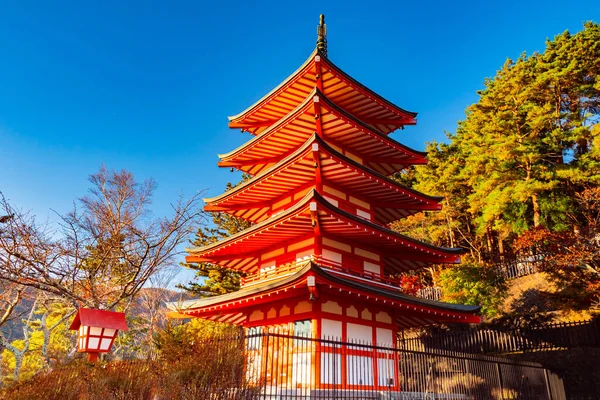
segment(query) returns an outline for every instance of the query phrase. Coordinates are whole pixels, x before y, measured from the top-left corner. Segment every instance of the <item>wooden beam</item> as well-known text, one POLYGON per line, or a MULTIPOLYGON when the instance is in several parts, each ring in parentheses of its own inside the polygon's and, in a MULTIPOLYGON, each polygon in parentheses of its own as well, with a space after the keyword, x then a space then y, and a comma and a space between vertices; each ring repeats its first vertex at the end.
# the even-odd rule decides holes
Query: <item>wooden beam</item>
POLYGON ((322 115, 321 110, 320 99, 318 95, 315 95, 313 99, 314 109, 314 116, 316 128, 316 133, 319 138, 323 139, 323 134, 322 115))
POLYGON ((216 164, 220 167, 231 167, 252 166, 258 164, 266 164, 275 163, 282 159, 282 156, 276 156, 278 157, 264 158, 250 160, 236 161, 220 161, 216 164))
POLYGON ((428 163, 427 157, 413 157, 409 156, 401 158, 391 157, 381 157, 367 158, 363 158, 363 163, 371 163, 386 164, 397 165, 399 164, 404 166, 411 165, 424 165, 428 163))
POLYGON ((321 91, 323 91, 323 80, 322 75, 321 58, 318 54, 316 57, 315 55, 315 72, 316 82, 317 88, 321 91))
MULTIPOLYGON (((223 212, 260 208, 270 208, 272 212, 272 205, 281 201, 287 197, 291 197, 300 192, 314 186, 314 181, 310 180, 304 184, 291 191, 286 192, 278 196, 268 200, 253 203, 250 201, 245 202, 242 204, 235 204, 231 205, 225 204, 214 204, 210 203, 205 206, 205 211, 225 211, 223 212)), ((235 187, 231 193, 232 196, 236 196, 235 187)), ((219 202, 222 203, 227 203, 226 199, 219 202)), ((295 204, 294 199, 289 204, 295 204)))
POLYGON ((311 201, 309 207, 311 218, 314 234, 316 238, 320 238, 321 236, 321 229, 318 212, 318 203, 315 201, 311 201))
POLYGON ((360 118, 361 121, 371 125, 372 124, 395 125, 403 126, 406 125, 414 125, 416 124, 416 120, 412 118, 408 119, 404 118, 396 119, 388 119, 366 118, 360 118))
POLYGON ((406 210, 442 210, 442 205, 436 202, 427 201, 426 203, 412 204, 408 204, 401 202, 372 202, 370 203, 372 207, 381 208, 386 208, 406 210))
POLYGON ((279 121, 277 120, 263 120, 265 121, 247 122, 238 122, 232 121, 228 124, 230 128, 235 129, 240 128, 242 129, 247 128, 260 127, 269 126, 279 121))
POLYGON ((215 262, 232 260, 235 259, 258 258, 263 251, 253 251, 255 252, 243 253, 238 253, 234 255, 229 254, 225 255, 216 256, 202 255, 197 255, 191 254, 185 257, 187 263, 215 262))

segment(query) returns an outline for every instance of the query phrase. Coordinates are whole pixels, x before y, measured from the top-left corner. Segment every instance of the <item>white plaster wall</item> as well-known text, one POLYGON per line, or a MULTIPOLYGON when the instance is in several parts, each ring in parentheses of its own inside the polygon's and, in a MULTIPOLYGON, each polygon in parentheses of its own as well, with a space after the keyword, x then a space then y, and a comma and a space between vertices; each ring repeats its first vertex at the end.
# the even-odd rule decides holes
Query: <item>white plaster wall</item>
POLYGON ((357 209, 357 214, 358 216, 368 220, 371 220, 371 214, 368 212, 362 211, 364 210, 357 209))
POLYGON ((298 353, 292 355, 292 384, 294 388, 298 384, 309 384, 311 381, 311 361, 312 353, 298 353))
POLYGON ((322 319, 321 322, 322 323, 321 328, 321 338, 326 339, 331 339, 341 341, 342 337, 342 322, 328 319, 322 319))
POLYGON ((364 270, 370 272, 380 275, 381 275, 381 269, 380 265, 373 263, 365 261, 364 262, 364 270))
POLYGON ((324 259, 339 263, 340 265, 342 262, 342 256, 341 254, 327 249, 323 249, 322 251, 322 255, 324 259))
POLYGON ((348 384, 353 385, 373 385, 373 360, 371 357, 357 356, 347 356, 347 380, 348 384))
POLYGON ((361 343, 372 343, 373 339, 372 334, 372 328, 371 326, 355 324, 353 323, 347 323, 347 337, 349 342, 353 342, 358 341, 361 343))
POLYGON ((342 371, 341 367, 341 363, 342 359, 340 354, 321 353, 321 358, 320 377, 321 383, 328 384, 341 384, 342 371))
POLYGON ((395 384, 394 380, 396 379, 394 371, 394 359, 384 359, 380 358, 377 360, 378 368, 378 384, 381 386, 390 386, 395 384))
POLYGON ((379 328, 376 328, 376 341, 378 346, 388 347, 392 347, 393 341, 392 329, 379 328))

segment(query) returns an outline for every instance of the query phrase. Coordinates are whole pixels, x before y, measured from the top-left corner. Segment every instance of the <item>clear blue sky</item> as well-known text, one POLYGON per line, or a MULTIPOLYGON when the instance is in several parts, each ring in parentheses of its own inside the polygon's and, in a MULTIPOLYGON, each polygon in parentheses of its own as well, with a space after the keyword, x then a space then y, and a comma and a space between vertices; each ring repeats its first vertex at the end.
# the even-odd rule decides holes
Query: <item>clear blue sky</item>
POLYGON ((598 1, 559 2, 555 1, 484 1, 462 2, 434 1, 235 2, 223 1, 72 1, 56 2, 3 0, 0 5, 0 189, 17 206, 30 209, 43 218, 49 215, 50 208, 64 213, 88 188, 87 176, 104 163, 108 168, 132 170, 139 179, 154 177, 158 183, 154 210, 159 215, 168 212, 168 204, 181 193, 189 194, 206 188, 209 196, 220 194, 228 180, 238 180, 238 176, 216 166, 217 153, 227 152, 249 139, 249 135, 227 128, 227 117, 243 110, 295 70, 314 48, 319 13, 326 14, 330 58, 349 74, 403 108, 420 113, 418 125, 393 134, 395 139, 421 150, 427 141, 444 139, 444 130, 453 132, 467 105, 475 102, 484 78, 492 76, 508 57, 515 58, 522 52, 543 51, 545 39, 566 30, 579 31, 586 20, 600 21, 598 1))

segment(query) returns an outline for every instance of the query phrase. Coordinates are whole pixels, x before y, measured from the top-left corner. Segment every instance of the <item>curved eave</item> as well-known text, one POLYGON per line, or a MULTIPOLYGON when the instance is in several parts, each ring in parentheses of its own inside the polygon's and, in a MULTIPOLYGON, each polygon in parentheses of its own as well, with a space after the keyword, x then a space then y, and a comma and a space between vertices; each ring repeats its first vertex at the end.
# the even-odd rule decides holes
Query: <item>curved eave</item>
POLYGON ((356 80, 346 73, 329 59, 325 56, 323 56, 319 51, 319 53, 324 61, 326 63, 333 69, 349 81, 366 92, 371 96, 377 99, 382 103, 388 107, 393 109, 399 114, 408 116, 412 118, 416 118, 418 114, 417 112, 412 112, 404 109, 396 105, 378 94, 356 80))
POLYGON ((411 305, 426 306, 442 309, 449 311, 453 311, 469 313, 476 313, 480 311, 481 307, 479 306, 465 305, 441 302, 420 298, 404 294, 398 290, 387 289, 382 287, 360 283, 356 281, 348 279, 338 276, 334 273, 328 271, 326 267, 324 268, 314 264, 316 268, 313 269, 321 276, 330 282, 359 290, 364 290, 374 294, 378 294, 386 298, 398 300, 411 305))
POLYGON ((236 115, 228 117, 229 121, 238 121, 242 119, 246 115, 257 109, 284 89, 285 89, 287 85, 297 77, 300 76, 305 69, 309 68, 314 61, 315 56, 320 53, 315 49, 304 63, 294 72, 290 75, 282 82, 272 90, 245 110, 241 112, 236 115))
MULTIPOLYGON (((215 257, 209 254, 235 244, 240 240, 251 238, 267 228, 283 223, 287 220, 308 210, 309 203, 314 200, 321 206, 337 217, 351 221, 359 228, 379 233, 383 237, 388 237, 395 240, 398 247, 407 247, 422 252, 431 252, 432 256, 440 259, 429 263, 450 263, 459 261, 457 257, 464 250, 459 248, 442 248, 419 241, 339 209, 327 201, 313 189, 305 195, 303 199, 287 210, 271 218, 254 225, 246 230, 230 236, 218 242, 201 247, 188 248, 184 250, 191 255, 185 258, 189 262, 210 262, 215 257), (199 261, 199 257, 204 260, 199 261)), ((243 254, 236 253, 236 257, 247 257, 243 254)), ((277 243, 271 241, 271 245, 277 243)), ((265 249, 256 249, 260 251, 265 249)))
MULTIPOLYGON (((416 113, 405 110, 379 95, 362 84, 342 70, 316 49, 303 64, 291 75, 276 87, 244 111, 234 116, 229 117, 231 128, 241 128, 247 130, 254 135, 259 134, 276 121, 279 117, 283 116, 280 111, 268 110, 272 117, 259 116, 261 108, 275 108, 280 107, 270 104, 280 97, 283 108, 289 108, 296 100, 284 99, 284 94, 302 79, 310 81, 298 85, 305 87, 316 85, 316 76, 308 80, 308 75, 315 65, 315 57, 319 55, 322 65, 327 69, 323 73, 323 85, 330 83, 332 87, 339 87, 340 83, 351 87, 353 92, 361 98, 352 100, 353 106, 348 105, 353 111, 357 104, 361 104, 355 111, 361 114, 363 99, 373 103, 376 107, 362 117, 366 118, 371 112, 382 117, 374 117, 365 122, 371 125, 379 127, 386 135, 403 126, 416 124, 416 113), (336 82, 329 82, 325 76, 329 75, 336 82)), ((299 96, 296 90, 290 90, 287 96, 299 96)), ((351 101, 347 98, 340 101, 351 101)))
POLYGON ((381 137, 386 139, 397 147, 402 148, 406 154, 410 154, 416 157, 426 157, 428 152, 419 151, 411 148, 403 144, 392 139, 387 135, 361 120, 345 110, 334 102, 323 93, 317 89, 316 93, 319 97, 323 99, 326 104, 333 109, 356 124, 360 125, 363 129, 368 130, 373 133, 381 137))
POLYGON ((410 311, 429 315, 429 318, 436 318, 432 313, 441 313, 437 318, 452 317, 460 322, 479 322, 479 318, 475 315, 480 312, 481 307, 440 302, 415 297, 404 294, 398 290, 387 289, 367 284, 361 284, 336 275, 327 269, 309 261, 299 267, 294 273, 276 280, 223 295, 200 299, 190 300, 178 303, 174 302, 167 303, 168 308, 179 313, 193 316, 194 312, 214 310, 220 312, 236 313, 241 308, 255 305, 258 296, 269 296, 273 293, 280 293, 291 288, 296 288, 306 291, 306 286, 298 287, 306 282, 307 276, 315 276, 317 285, 323 287, 328 285, 338 289, 351 290, 355 293, 369 296, 390 302, 391 307, 401 310, 403 307, 410 311), (225 312, 224 308, 234 308, 225 312))
POLYGON ((283 159, 279 162, 268 169, 255 176, 251 179, 237 186, 233 189, 215 197, 205 199, 205 203, 212 203, 220 201, 233 196, 251 186, 260 180, 270 175, 274 172, 283 168, 289 163, 303 153, 309 150, 312 143, 316 143, 328 153, 342 160, 353 167, 361 169, 370 175, 379 179, 384 180, 387 184, 392 185, 405 192, 409 192, 424 201, 429 201, 438 203, 444 198, 439 196, 429 196, 397 182, 345 156, 330 146, 316 135, 313 134, 300 148, 283 159))
POLYGON ((299 269, 291 275, 275 280, 271 281, 268 283, 255 285, 251 287, 241 289, 237 291, 221 295, 206 298, 189 300, 178 303, 167 303, 168 307, 173 310, 183 311, 187 309, 204 307, 222 303, 243 298, 271 290, 284 287, 294 283, 302 278, 306 273, 312 269, 312 263, 308 260, 304 266, 299 266, 299 269))
POLYGON ((229 161, 242 152, 247 148, 252 146, 268 137, 272 133, 278 130, 279 128, 297 115, 302 115, 304 108, 312 105, 313 99, 317 92, 315 87, 307 96, 303 102, 302 102, 295 108, 277 122, 264 131, 250 139, 250 140, 228 153, 218 154, 218 157, 223 161, 229 161))
POLYGON ((358 225, 362 225, 367 228, 378 231, 391 237, 395 237, 403 241, 419 247, 427 248, 434 252, 438 253, 440 255, 459 255, 466 251, 462 248, 449 248, 439 247, 423 242, 417 240, 408 236, 399 233, 370 221, 364 219, 340 209, 336 207, 321 196, 315 192, 314 197, 320 202, 318 203, 330 211, 348 219, 353 220, 354 223, 358 225))
MULTIPOLYGON (((419 211, 424 209, 433 210, 439 210, 438 203, 444 198, 429 196, 403 185, 345 156, 330 146, 317 136, 313 134, 305 143, 303 146, 276 164, 251 179, 216 197, 204 199, 207 205, 206 211, 223 211, 227 212, 227 207, 217 210, 212 210, 211 207, 223 204, 244 192, 250 190, 256 185, 270 179, 279 172, 294 165, 299 160, 307 156, 313 151, 312 144, 317 143, 319 153, 324 153, 342 163, 347 167, 361 171, 370 178, 369 183, 377 183, 393 191, 400 192, 408 199, 413 197, 423 205, 428 204, 432 206, 428 208, 415 207, 410 209, 410 204, 403 204, 399 202, 397 206, 390 205, 386 208, 393 208, 419 211)), ((253 208, 253 203, 245 201, 244 202, 248 209, 253 208)), ((274 198, 285 193, 277 193, 274 198)), ((256 222, 256 220, 248 219, 252 222, 256 222)), ((393 219, 385 222, 385 223, 392 222, 393 219)), ((260 199, 259 202, 264 202, 264 199, 260 199)))
MULTIPOLYGON (((311 151, 310 148, 315 141, 316 135, 313 135, 306 141, 304 145, 294 152, 290 154, 277 163, 246 181, 225 192, 220 195, 210 198, 204 198, 203 200, 208 206, 220 204, 238 195, 242 192, 271 176, 277 171, 287 167, 297 161, 297 159, 301 158, 311 151)), ((247 207, 253 207, 250 202, 247 207)))
MULTIPOLYGON (((354 125, 358 129, 369 132, 368 134, 374 136, 377 140, 407 156, 412 157, 412 161, 408 161, 399 159, 396 163, 405 165, 416 164, 426 164, 426 160, 427 153, 413 149, 398 142, 369 125, 358 119, 338 106, 324 94, 317 89, 313 89, 307 96, 304 101, 273 125, 237 148, 229 152, 218 155, 221 160, 220 166, 230 166, 229 164, 234 163, 236 158, 240 157, 249 149, 258 145, 263 141, 268 140, 270 136, 276 133, 287 125, 292 123, 303 115, 308 112, 307 108, 313 106, 315 97, 318 97, 321 106, 333 113, 339 115, 348 120, 350 125, 354 125), (223 163, 230 163, 226 165, 223 163)), ((255 164, 261 164, 265 163, 264 159, 258 157, 255 164)), ((269 163, 278 161, 276 157, 269 163)), ((325 128, 325 136, 328 136, 327 131, 325 128)))
POLYGON ((254 225, 247 229, 227 237, 219 241, 206 246, 189 248, 185 248, 185 251, 191 255, 205 253, 216 248, 225 246, 232 242, 259 231, 271 224, 275 224, 295 214, 299 211, 305 208, 313 197, 314 190, 304 196, 304 198, 292 207, 285 211, 271 218, 254 225))

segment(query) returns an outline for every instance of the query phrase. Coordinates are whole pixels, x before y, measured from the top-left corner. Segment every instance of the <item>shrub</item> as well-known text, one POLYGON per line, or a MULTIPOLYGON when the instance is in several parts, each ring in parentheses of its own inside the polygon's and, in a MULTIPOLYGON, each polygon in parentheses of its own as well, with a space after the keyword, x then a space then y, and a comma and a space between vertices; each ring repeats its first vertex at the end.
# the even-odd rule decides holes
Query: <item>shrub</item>
POLYGON ((91 365, 81 361, 73 362, 48 372, 38 374, 30 380, 9 387, 0 392, 0 399, 23 400, 41 399, 58 400, 130 400, 140 399, 159 400, 182 399, 253 399, 259 388, 252 386, 246 378, 246 354, 243 340, 237 329, 227 326, 202 322, 179 325, 169 325, 157 334, 155 339, 159 352, 159 359, 153 361, 147 360, 121 361, 91 365))
POLYGON ((465 263, 448 268, 444 270, 439 274, 438 281, 444 295, 442 300, 453 303, 482 306, 482 314, 487 317, 493 317, 499 314, 502 305, 507 293, 507 286, 505 280, 493 266, 471 264, 465 263))

